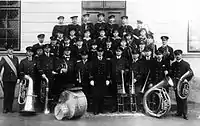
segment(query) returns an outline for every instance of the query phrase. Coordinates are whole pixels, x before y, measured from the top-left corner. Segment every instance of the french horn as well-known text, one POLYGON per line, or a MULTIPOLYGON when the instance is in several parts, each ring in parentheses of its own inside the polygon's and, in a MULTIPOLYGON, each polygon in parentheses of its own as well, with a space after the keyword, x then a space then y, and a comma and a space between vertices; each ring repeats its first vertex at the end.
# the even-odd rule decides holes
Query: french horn
POLYGON ((143 99, 143 103, 144 107, 146 113, 154 117, 161 117, 167 113, 171 108, 171 100, 165 88, 164 87, 172 86, 174 85, 172 79, 169 77, 165 77, 163 80, 148 90, 147 91, 144 95, 143 99), (152 101, 151 101, 153 96, 158 99, 156 103, 152 103, 152 101), (155 106, 157 107, 151 107, 151 104, 156 104, 155 106))

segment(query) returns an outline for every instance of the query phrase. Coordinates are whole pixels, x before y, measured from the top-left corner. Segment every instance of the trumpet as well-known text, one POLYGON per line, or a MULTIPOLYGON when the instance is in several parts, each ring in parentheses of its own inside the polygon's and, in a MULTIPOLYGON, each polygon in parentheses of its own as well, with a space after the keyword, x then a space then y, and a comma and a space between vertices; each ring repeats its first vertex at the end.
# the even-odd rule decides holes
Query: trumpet
POLYGON ((122 82, 122 92, 120 93, 125 94, 126 94, 125 89, 124 83, 125 85, 124 80, 124 70, 121 70, 122 82))
POLYGON ((144 93, 145 88, 150 74, 150 70, 149 69, 147 76, 143 87, 141 91, 139 92, 144 93))

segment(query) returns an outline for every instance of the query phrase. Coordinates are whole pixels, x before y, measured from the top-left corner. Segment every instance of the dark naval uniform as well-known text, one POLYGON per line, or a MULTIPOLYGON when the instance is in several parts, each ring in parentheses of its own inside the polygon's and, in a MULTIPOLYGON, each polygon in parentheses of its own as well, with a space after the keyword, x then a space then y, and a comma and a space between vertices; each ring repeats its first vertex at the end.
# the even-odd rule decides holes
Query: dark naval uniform
POLYGON ((78 24, 70 24, 69 23, 68 28, 69 33, 71 30, 75 30, 75 34, 76 36, 80 36, 81 34, 81 26, 78 24))
POLYGON ((120 90, 122 90, 122 77, 121 70, 124 70, 124 83, 125 85, 124 86, 127 93, 127 89, 128 87, 126 85, 128 72, 129 68, 128 60, 121 56, 119 57, 114 56, 111 60, 111 65, 112 73, 111 71, 112 84, 110 86, 110 91, 114 101, 113 104, 114 110, 116 109, 117 95, 118 94, 120 93, 120 90))
POLYGON ((119 28, 118 24, 116 24, 106 23, 107 33, 108 38, 109 37, 113 37, 113 31, 114 29, 118 29, 119 28))
POLYGON ((52 36, 57 36, 57 33, 61 33, 65 36, 69 35, 68 34, 68 26, 66 25, 55 25, 52 32, 52 36))
POLYGON ((111 37, 111 39, 110 39, 112 43, 113 48, 116 50, 118 46, 119 47, 120 46, 121 38, 122 37, 111 37))
POLYGON ((94 26, 92 22, 83 22, 81 26, 82 33, 84 33, 84 31, 89 30, 91 34, 92 39, 93 38, 94 32, 94 26))
POLYGON ((159 51, 163 52, 163 59, 166 60, 167 64, 170 65, 170 61, 173 61, 174 59, 173 48, 167 45, 168 46, 162 47, 164 46, 159 47, 158 50, 159 51))
MULTIPOLYGON (((179 61, 180 62, 176 61, 173 64, 172 62, 171 71, 171 76, 175 83, 176 86, 178 82, 181 77, 188 71, 192 72, 191 73, 186 79, 188 80, 186 81, 190 81, 193 76, 193 73, 191 68, 190 67, 189 63, 183 60, 179 61)), ((177 114, 180 116, 186 116, 188 111, 187 102, 187 97, 186 99, 182 99, 178 96, 176 87, 175 89, 175 93, 177 104, 177 114)))
POLYGON ((52 89, 54 81, 54 77, 52 73, 53 70, 54 72, 55 68, 55 57, 52 55, 50 53, 48 57, 46 54, 44 54, 40 56, 38 61, 37 64, 37 68, 40 74, 40 75, 45 74, 46 76, 49 80, 49 96, 52 97, 52 89))
POLYGON ((133 34, 133 30, 132 26, 128 25, 121 25, 123 26, 119 27, 119 36, 123 38, 125 35, 125 34, 130 33, 132 35, 133 34))
POLYGON ((100 30, 103 29, 105 30, 105 33, 107 33, 106 27, 106 23, 104 22, 97 22, 94 27, 95 31, 95 36, 96 38, 99 37, 100 30))
POLYGON ((11 68, 4 58, 3 56, 0 62, 0 69, 1 71, 3 67, 4 68, 4 72, 2 76, 2 79, 4 87, 3 89, 4 93, 3 109, 4 111, 2 112, 12 112, 13 99, 14 99, 15 86, 18 78, 19 62, 18 58, 15 56, 12 57, 14 58, 9 58, 11 57, 7 56, 13 63, 17 71, 16 70, 17 74, 17 76, 15 73, 11 68))
POLYGON ((106 80, 109 80, 110 78, 110 76, 108 68, 109 68, 106 63, 106 59, 102 58, 104 59, 99 59, 96 57, 91 63, 92 67, 91 65, 91 80, 94 80, 94 86, 92 88, 93 104, 93 110, 94 114, 102 113, 104 108, 103 109, 104 101, 104 97, 107 92, 106 90, 107 90, 106 84, 106 80))

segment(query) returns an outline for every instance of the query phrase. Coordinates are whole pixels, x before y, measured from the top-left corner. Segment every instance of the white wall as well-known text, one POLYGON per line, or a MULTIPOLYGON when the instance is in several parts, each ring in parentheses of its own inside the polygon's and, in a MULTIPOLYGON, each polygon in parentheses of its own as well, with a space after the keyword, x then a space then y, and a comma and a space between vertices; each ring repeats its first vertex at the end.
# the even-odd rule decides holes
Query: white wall
POLYGON ((70 22, 70 16, 76 15, 79 16, 79 22, 80 24, 81 8, 81 4, 80 0, 45 0, 41 1, 37 0, 22 0, 21 5, 21 40, 22 42, 21 47, 21 51, 19 52, 25 52, 25 48, 29 45, 33 45, 33 44, 37 43, 37 35, 40 33, 44 33, 46 36, 44 41, 48 42, 52 32, 54 25, 57 24, 57 17, 61 15, 65 16, 65 23, 69 24, 70 22))

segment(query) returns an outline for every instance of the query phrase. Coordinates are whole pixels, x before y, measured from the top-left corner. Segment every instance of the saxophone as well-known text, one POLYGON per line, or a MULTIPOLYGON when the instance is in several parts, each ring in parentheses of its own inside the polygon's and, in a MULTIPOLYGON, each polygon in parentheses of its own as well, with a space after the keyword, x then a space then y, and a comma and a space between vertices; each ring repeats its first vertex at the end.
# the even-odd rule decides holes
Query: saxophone
POLYGON ((169 77, 165 77, 163 80, 151 88, 144 94, 143 101, 144 108, 146 113, 152 116, 157 117, 161 117, 167 113, 171 108, 171 100, 165 88, 163 87, 169 86, 173 86, 173 82, 171 78, 169 77), (160 103, 156 104, 156 108, 152 108, 150 104, 152 103, 151 99, 153 95, 157 97, 159 102, 160 103))

